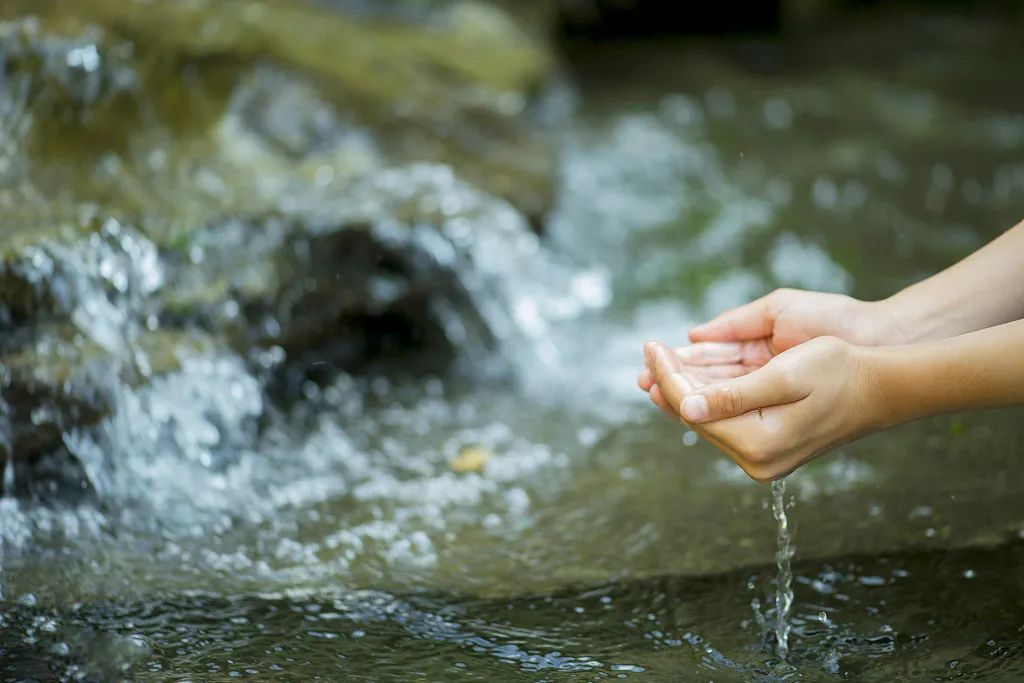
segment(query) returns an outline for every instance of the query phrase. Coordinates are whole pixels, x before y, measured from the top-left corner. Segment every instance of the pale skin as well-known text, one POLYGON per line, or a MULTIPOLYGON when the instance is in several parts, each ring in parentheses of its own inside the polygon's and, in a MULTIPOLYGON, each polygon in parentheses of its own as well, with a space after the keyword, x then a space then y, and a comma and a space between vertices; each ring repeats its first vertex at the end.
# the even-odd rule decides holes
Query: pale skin
POLYGON ((865 302, 841 295, 781 289, 753 302, 728 311, 690 331, 691 345, 674 349, 655 341, 644 345, 646 365, 637 382, 655 404, 674 419, 682 421, 729 455, 749 476, 762 483, 780 478, 814 457, 874 431, 931 415, 961 410, 1024 404, 1024 221, 957 264, 880 302, 865 302))

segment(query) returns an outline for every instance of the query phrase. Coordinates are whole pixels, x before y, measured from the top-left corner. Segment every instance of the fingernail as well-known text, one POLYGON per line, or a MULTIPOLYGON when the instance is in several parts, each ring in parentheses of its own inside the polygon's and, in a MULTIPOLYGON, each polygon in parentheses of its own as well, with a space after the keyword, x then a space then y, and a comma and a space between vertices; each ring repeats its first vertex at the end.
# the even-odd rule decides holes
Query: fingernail
POLYGON ((683 402, 682 406, 684 416, 691 421, 699 421, 704 419, 709 415, 708 402, 704 396, 698 394, 686 397, 683 402))

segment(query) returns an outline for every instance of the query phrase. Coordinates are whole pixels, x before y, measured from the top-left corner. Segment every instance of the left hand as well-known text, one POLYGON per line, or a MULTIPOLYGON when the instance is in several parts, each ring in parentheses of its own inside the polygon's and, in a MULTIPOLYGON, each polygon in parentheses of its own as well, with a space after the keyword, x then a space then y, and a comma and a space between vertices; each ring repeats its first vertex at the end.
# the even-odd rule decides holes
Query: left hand
POLYGON ((878 428, 884 420, 877 400, 870 356, 861 348, 834 337, 818 337, 781 353, 750 373, 723 379, 710 376, 684 364, 678 353, 655 341, 645 345, 646 362, 653 381, 649 389, 652 401, 723 450, 752 478, 762 483, 780 478, 812 458, 878 428))

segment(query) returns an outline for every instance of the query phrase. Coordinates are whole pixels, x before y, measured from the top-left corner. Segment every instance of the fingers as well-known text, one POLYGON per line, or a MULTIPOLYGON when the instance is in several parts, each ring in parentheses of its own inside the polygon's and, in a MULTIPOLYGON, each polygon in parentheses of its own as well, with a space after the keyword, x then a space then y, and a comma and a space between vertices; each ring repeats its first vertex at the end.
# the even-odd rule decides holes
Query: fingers
POLYGON ((692 342, 702 342, 717 341, 721 342, 750 340, 771 337, 774 323, 769 297, 763 297, 748 304, 724 312, 710 321, 697 326, 690 330, 689 337, 692 342))
POLYGON ((669 372, 676 372, 681 371, 683 363, 679 356, 671 349, 665 345, 657 341, 649 341, 644 344, 645 359, 647 367, 656 376, 657 375, 656 366, 657 360, 660 358, 669 372))
MULTIPOLYGON (((679 371, 681 366, 675 353, 664 345, 653 343, 645 347, 655 381, 650 390, 651 400, 675 420, 684 422, 708 441, 727 454, 750 476, 758 481, 768 481, 779 476, 767 458, 772 454, 771 432, 778 430, 780 421, 775 412, 784 409, 780 407, 766 408, 764 420, 758 413, 749 413, 705 424, 690 421, 680 410, 687 401, 695 396, 714 396, 723 384, 739 382, 755 375, 771 376, 777 373, 777 369, 762 368, 744 377, 708 385, 689 373, 679 371)), ((763 394, 747 393, 755 397, 763 394)))
POLYGON ((683 372, 683 366, 674 352, 663 344, 653 343, 648 350, 653 363, 652 367, 655 380, 660 393, 676 415, 682 402, 687 394, 704 385, 703 381, 683 372))
POLYGON ((700 342, 694 343, 689 346, 676 348, 676 352, 683 364, 690 366, 725 366, 739 364, 748 368, 759 367, 768 362, 774 355, 771 349, 768 338, 759 338, 754 340, 738 342, 700 342))
POLYGON ((777 366, 769 364, 746 375, 708 385, 685 395, 678 412, 687 420, 696 423, 705 423, 743 415, 752 411, 797 401, 805 397, 807 393, 792 384, 777 366))
POLYGON ((680 419, 678 412, 668 403, 657 384, 654 384, 650 392, 650 400, 671 419, 679 423, 680 419))
POLYGON ((694 377, 704 380, 704 383, 709 383, 741 376, 750 372, 751 368, 747 366, 739 364, 732 365, 710 366, 701 367, 699 366, 685 366, 684 372, 694 377))
POLYGON ((704 366, 741 363, 743 346, 740 342, 702 342, 674 349, 681 361, 686 365, 704 366))
MULTIPOLYGON (((680 369, 707 382, 717 380, 737 377, 749 372, 752 366, 758 366, 769 360, 759 352, 752 353, 744 348, 749 344, 733 343, 725 344, 703 343, 672 349, 680 361, 680 369)), ((653 361, 652 357, 646 359, 647 366, 638 373, 637 384, 642 391, 649 392, 655 381, 652 369, 653 361)))

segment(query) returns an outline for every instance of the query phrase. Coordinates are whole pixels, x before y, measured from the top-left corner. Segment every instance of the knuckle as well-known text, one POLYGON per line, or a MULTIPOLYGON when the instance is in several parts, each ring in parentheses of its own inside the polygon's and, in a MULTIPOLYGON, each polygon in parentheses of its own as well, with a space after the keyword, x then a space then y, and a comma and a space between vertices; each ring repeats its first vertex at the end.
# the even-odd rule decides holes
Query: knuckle
POLYGON ((716 394, 716 401, 718 409, 722 415, 734 416, 739 414, 742 409, 743 401, 740 391, 734 385, 726 385, 719 390, 716 394))

